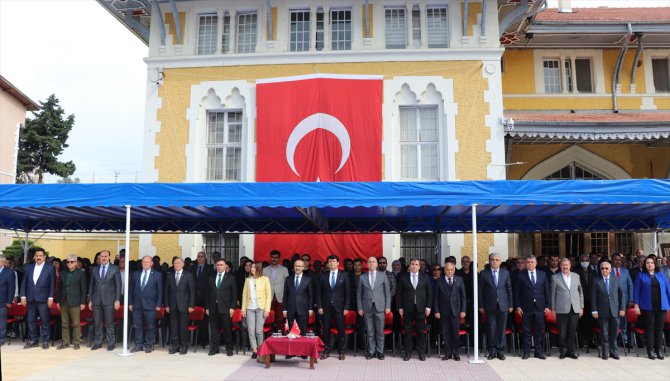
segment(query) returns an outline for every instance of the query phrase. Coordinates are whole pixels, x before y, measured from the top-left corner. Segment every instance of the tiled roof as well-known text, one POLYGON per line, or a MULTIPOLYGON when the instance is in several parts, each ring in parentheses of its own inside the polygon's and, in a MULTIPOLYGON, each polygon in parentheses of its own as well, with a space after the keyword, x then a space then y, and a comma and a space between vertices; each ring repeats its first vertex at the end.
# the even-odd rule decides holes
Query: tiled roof
POLYGON ((619 23, 626 22, 649 23, 666 23, 670 22, 670 7, 642 8, 612 8, 600 7, 598 8, 572 8, 572 12, 561 13, 555 8, 548 9, 538 14, 535 20, 536 23, 550 22, 573 23, 595 22, 600 23, 619 23))
POLYGON ((643 113, 524 113, 508 112, 504 114, 507 118, 511 118, 516 122, 552 122, 575 123, 626 123, 649 122, 663 122, 670 123, 670 113, 657 113, 653 112, 643 113))
POLYGON ((0 91, 6 92, 16 99, 19 102, 29 111, 34 111, 39 110, 40 106, 26 95, 22 92, 15 86, 2 76, 0 74, 0 91))

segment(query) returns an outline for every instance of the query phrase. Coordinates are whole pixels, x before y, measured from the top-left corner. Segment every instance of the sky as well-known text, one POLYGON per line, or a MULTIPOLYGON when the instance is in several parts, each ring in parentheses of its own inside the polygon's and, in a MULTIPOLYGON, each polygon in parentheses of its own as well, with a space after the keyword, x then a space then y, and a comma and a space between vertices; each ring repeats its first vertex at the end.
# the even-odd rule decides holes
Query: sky
MULTIPOLYGON (((67 114, 75 114, 76 120, 68 141, 69 146, 61 157, 62 161, 73 160, 78 168, 75 174, 82 182, 130 182, 141 181, 142 155, 146 82, 146 66, 142 59, 148 55, 148 47, 136 37, 94 0, 0 0, 0 73, 34 101, 44 101, 50 94, 56 94, 67 114)), ((572 7, 597 6, 670 6, 670 0, 571 0, 572 7)), ((559 0, 549 0, 549 7, 556 7, 559 0)), ((56 182, 57 178, 50 175, 44 182, 56 182)))

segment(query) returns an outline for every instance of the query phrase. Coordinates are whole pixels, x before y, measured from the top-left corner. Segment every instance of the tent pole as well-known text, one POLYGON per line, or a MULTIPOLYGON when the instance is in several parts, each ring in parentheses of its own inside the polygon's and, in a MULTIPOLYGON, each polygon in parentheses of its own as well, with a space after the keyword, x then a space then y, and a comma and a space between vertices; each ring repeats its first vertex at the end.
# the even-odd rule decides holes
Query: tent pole
POLYGON ((474 342, 474 358, 468 362, 474 364, 480 364, 485 362, 479 359, 479 335, 478 312, 479 308, 478 303, 478 261, 477 254, 478 250, 477 245, 477 217, 476 210, 477 204, 472 204, 472 245, 473 249, 472 258, 473 258, 471 266, 475 267, 470 269, 473 273, 473 304, 474 342))
POLYGON ((129 273, 129 264, 131 252, 130 249, 130 233, 131 211, 131 206, 126 204, 126 218, 125 241, 125 264, 124 275, 126 280, 124 283, 124 297, 123 306, 124 310, 123 321, 123 345, 122 352, 118 355, 124 357, 131 356, 132 354, 128 352, 128 307, 129 285, 130 280, 129 273))

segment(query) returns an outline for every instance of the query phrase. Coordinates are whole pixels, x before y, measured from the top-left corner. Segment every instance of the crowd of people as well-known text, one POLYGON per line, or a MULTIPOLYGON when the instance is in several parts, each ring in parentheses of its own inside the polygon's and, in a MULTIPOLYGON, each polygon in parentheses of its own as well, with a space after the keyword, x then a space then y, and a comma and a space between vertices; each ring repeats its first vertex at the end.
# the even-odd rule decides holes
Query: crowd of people
POLYGON ((562 258, 556 255, 513 258, 503 261, 500 254, 492 253, 478 277, 478 295, 474 294, 474 271, 470 257, 463 256, 458 269, 456 257, 448 257, 443 264, 430 265, 423 259, 393 260, 389 269, 386 257, 343 259, 332 253, 323 262, 305 254, 283 258, 278 250, 271 251, 268 262, 255 262, 246 257, 241 257, 237 269, 217 252, 212 253, 210 263, 205 252, 198 252, 196 259, 173 257, 171 266, 156 256, 129 262, 129 280, 125 279, 125 251, 121 251, 115 260, 107 249, 97 253, 93 262, 70 254, 64 261, 47 257, 44 249, 34 248, 29 263, 22 265, 0 256, 0 345, 4 344, 7 334, 7 315, 14 302, 27 307, 26 322, 28 329, 25 348, 41 347, 48 350, 51 331, 49 324, 37 324, 50 320, 50 309, 59 309, 61 325, 59 349, 81 349, 80 316, 87 307, 92 313, 93 333, 90 345, 93 351, 102 348, 104 340, 109 352, 117 347, 114 316, 124 302, 124 283, 128 281, 128 309, 132 317, 134 344, 131 352, 153 352, 156 342, 156 316, 163 311, 169 324, 169 354, 186 354, 192 344, 210 347, 209 356, 220 353, 222 336, 226 355, 233 356, 233 320, 238 312, 248 334, 248 344, 254 359, 264 339, 263 327, 274 323, 272 331, 284 331, 296 324, 302 334, 312 332, 321 337, 326 347, 320 358, 326 360, 336 349, 338 360, 345 360, 348 346, 344 327, 354 327, 367 359, 383 359, 386 347, 384 329, 392 324, 393 331, 402 337, 404 361, 409 361, 415 348, 420 361, 425 361, 430 345, 443 348, 443 360, 460 360, 462 338, 458 330, 473 330, 473 301, 478 297, 479 319, 489 360, 505 358, 509 326, 521 337, 521 358, 545 359, 544 334, 547 323, 558 327, 559 358, 576 358, 579 345, 598 349, 602 359, 619 359, 619 346, 633 346, 630 324, 633 320, 645 333, 638 341, 646 347, 648 358, 662 360, 663 331, 670 300, 670 271, 666 259, 638 252, 627 256, 617 253, 610 255, 593 254, 562 258), (197 307, 204 311, 199 334, 191 344, 187 327, 197 307))

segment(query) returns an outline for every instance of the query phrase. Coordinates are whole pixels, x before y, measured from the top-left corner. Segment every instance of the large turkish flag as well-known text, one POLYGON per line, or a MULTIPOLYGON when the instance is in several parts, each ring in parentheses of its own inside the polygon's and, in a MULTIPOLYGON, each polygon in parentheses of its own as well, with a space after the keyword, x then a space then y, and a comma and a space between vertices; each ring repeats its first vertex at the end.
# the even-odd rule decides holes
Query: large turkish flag
MULTIPOLYGON (((256 180, 260 182, 365 181, 381 181, 382 93, 382 77, 344 76, 328 76, 319 77, 299 77, 276 80, 259 81, 257 85, 257 171, 256 180)), ((267 259, 271 250, 281 250, 283 259, 295 253, 308 253, 315 259, 323 259, 332 252, 343 258, 366 258, 371 255, 378 256, 382 254, 381 236, 377 234, 256 234, 254 259, 261 260, 267 259)))

